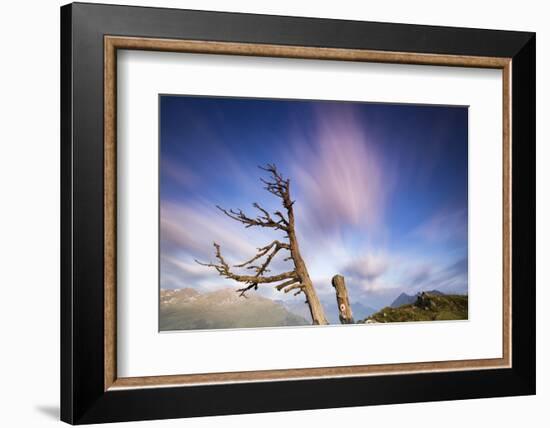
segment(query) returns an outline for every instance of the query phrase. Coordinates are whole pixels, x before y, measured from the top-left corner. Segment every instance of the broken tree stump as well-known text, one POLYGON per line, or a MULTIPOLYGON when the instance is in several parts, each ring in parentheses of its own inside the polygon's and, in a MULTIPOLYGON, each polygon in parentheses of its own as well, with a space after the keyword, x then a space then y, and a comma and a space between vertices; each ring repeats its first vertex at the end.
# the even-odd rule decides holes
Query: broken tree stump
POLYGON ((332 285, 336 291, 336 298, 338 306, 339 312, 339 319, 342 324, 351 324, 355 323, 353 316, 352 311, 344 278, 342 275, 335 275, 332 279, 332 285))

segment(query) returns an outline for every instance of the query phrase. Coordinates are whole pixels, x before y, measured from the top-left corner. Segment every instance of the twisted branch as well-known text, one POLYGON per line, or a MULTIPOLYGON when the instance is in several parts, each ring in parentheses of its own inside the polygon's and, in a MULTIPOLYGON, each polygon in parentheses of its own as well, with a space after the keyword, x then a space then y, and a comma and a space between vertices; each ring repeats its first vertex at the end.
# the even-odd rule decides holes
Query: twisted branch
POLYGON ((284 208, 289 210, 295 202, 290 199, 290 180, 288 179, 285 180, 283 176, 278 171, 275 165, 271 164, 267 164, 266 167, 258 167, 261 169, 271 174, 271 180, 260 179, 265 185, 265 189, 269 192, 282 199, 284 208))
POLYGON ((253 207, 257 208, 264 215, 260 215, 255 218, 250 217, 245 214, 241 209, 237 210, 231 209, 227 210, 217 205, 216 207, 226 215, 234 220, 238 221, 244 224, 246 228, 254 226, 265 227, 283 230, 283 231, 287 231, 287 224, 284 219, 278 220, 280 221, 275 221, 266 210, 261 207, 258 203, 254 203, 253 207))
MULTIPOLYGON (((266 276, 265 273, 270 272, 268 268, 275 256, 282 250, 287 250, 291 252, 290 256, 284 258, 284 261, 293 260, 291 245, 287 243, 276 240, 263 247, 258 248, 258 252, 250 259, 242 263, 232 266, 238 268, 244 268, 255 271, 255 275, 240 275, 232 272, 229 265, 222 256, 220 246, 214 242, 217 263, 205 263, 195 260, 199 264, 216 269, 219 275, 246 284, 246 286, 237 290, 241 296, 246 297, 245 293, 251 289, 257 289, 259 284, 274 284, 278 290, 287 293, 293 290, 298 290, 295 294, 302 292, 303 286, 300 282, 296 269, 276 275, 266 276), (264 258, 264 262, 252 264, 264 258)), ((250 217, 241 210, 227 210, 219 206, 216 207, 230 218, 244 224, 246 228, 254 226, 272 228, 286 232, 286 238, 293 232, 294 222, 292 205, 294 204, 290 197, 290 180, 283 177, 271 163, 264 167, 259 167, 270 174, 270 179, 260 179, 265 185, 265 189, 282 200, 282 204, 287 212, 287 217, 280 211, 275 211, 273 215, 257 203, 252 204, 260 213, 257 217, 250 217)))
POLYGON ((259 253, 252 259, 240 265, 235 265, 235 267, 244 267, 248 264, 257 259, 268 252, 270 248, 275 248, 269 255, 267 259, 261 266, 255 267, 257 271, 255 275, 242 275, 232 272, 230 266, 225 260, 221 253, 221 248, 219 244, 214 243, 215 253, 218 263, 205 263, 195 259, 195 262, 203 266, 215 268, 219 275, 248 285, 244 288, 238 289, 241 296, 245 295, 246 291, 257 288, 259 284, 269 284, 291 279, 294 284, 298 278, 295 270, 282 273, 277 275, 267 276, 263 275, 275 255, 280 249, 288 247, 288 245, 275 241, 266 247, 261 248, 259 253))

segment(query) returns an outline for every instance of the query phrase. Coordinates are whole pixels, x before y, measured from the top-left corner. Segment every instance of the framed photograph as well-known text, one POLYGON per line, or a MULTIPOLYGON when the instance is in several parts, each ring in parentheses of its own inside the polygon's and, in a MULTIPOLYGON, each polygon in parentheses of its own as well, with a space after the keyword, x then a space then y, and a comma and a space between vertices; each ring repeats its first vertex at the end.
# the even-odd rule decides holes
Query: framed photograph
POLYGON ((75 3, 61 8, 61 224, 61 419, 76 424, 535 394, 535 39, 534 33, 75 3))

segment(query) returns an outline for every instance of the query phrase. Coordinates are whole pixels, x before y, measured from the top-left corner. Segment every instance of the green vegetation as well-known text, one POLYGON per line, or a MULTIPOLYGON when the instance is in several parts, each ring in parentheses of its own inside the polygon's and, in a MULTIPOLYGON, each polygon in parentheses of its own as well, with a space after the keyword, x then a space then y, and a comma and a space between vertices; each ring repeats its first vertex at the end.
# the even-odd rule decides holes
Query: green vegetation
POLYGON ((468 295, 440 295, 428 293, 421 293, 417 298, 415 302, 411 304, 406 304, 395 308, 391 307, 386 307, 360 322, 365 323, 372 322, 379 323, 398 322, 421 321, 450 320, 464 320, 468 319, 468 295))

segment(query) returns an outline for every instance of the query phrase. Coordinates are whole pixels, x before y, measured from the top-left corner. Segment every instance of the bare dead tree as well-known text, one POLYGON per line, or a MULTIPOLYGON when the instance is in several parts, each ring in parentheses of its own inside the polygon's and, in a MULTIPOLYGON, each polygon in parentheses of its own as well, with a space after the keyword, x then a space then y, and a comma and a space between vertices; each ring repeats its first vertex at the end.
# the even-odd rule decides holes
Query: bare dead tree
POLYGON ((241 210, 227 210, 218 206, 216 207, 230 218, 244 224, 246 228, 255 227, 269 228, 284 232, 285 242, 275 240, 263 247, 258 248, 258 252, 249 260, 231 267, 222 256, 220 245, 214 242, 216 263, 205 263, 195 260, 199 264, 213 268, 222 276, 244 284, 242 288, 237 289, 241 296, 246 297, 246 293, 252 289, 257 290, 260 285, 271 286, 275 287, 278 291, 291 292, 295 295, 304 294, 309 308, 313 324, 318 325, 328 324, 325 314, 310 277, 305 263, 301 255, 295 230, 294 202, 291 198, 290 191, 290 180, 284 178, 274 165, 269 164, 265 167, 259 167, 269 174, 269 179, 260 178, 266 190, 280 199, 286 215, 282 211, 269 212, 257 203, 252 204, 260 213, 255 217, 250 217, 241 210), (273 260, 282 250, 291 253, 284 260, 293 262, 293 270, 274 275, 265 275, 270 272, 269 267, 273 260), (237 274, 231 268, 247 268, 254 273, 250 275, 237 274))

